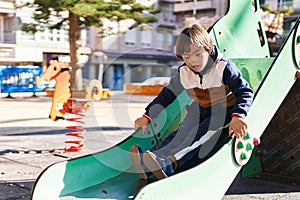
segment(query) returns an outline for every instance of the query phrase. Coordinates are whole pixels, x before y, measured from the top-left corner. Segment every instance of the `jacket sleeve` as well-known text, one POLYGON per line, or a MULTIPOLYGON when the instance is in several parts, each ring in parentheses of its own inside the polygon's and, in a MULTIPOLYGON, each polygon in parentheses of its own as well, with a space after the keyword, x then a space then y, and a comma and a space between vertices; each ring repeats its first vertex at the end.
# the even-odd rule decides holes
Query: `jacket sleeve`
POLYGON ((253 99, 254 95, 253 91, 250 87, 248 82, 243 78, 241 73, 234 63, 230 60, 229 60, 224 70, 223 75, 223 82, 224 84, 229 86, 229 88, 234 94, 236 98, 236 101, 234 107, 231 114, 235 113, 239 114, 245 117, 247 114, 251 106, 253 99))
POLYGON ((156 118, 163 109, 165 108, 174 101, 177 97, 184 89, 180 82, 180 75, 178 71, 175 76, 171 78, 169 85, 168 85, 162 89, 162 90, 154 100, 148 104, 148 106, 144 109, 146 110, 145 114, 151 118, 156 118))

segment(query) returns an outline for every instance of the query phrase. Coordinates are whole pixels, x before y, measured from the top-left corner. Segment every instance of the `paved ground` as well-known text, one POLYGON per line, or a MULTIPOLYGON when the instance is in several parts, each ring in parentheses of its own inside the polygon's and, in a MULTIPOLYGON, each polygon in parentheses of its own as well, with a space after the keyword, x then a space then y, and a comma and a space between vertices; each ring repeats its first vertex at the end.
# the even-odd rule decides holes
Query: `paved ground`
MULTIPOLYGON (((92 152, 107 148, 124 139, 131 133, 134 121, 143 112, 145 105, 154 97, 150 96, 130 96, 119 92, 106 99, 96 102, 86 114, 84 123, 87 125, 86 144, 86 149, 78 153, 65 153, 66 127, 70 125, 70 122, 62 121, 54 122, 48 118, 52 98, 46 97, 44 93, 37 94, 37 97, 32 97, 31 94, 13 94, 13 98, 5 98, 7 94, 0 94, 0 168, 0 200, 14 200, 29 199, 31 188, 35 180, 42 170, 53 163, 92 152), (94 140, 93 135, 101 133, 101 140, 94 140)), ((242 178, 238 175, 236 179, 230 187, 223 200, 236 200, 241 199, 258 200, 256 199, 293 200, 300 199, 300 189, 299 182, 285 177, 280 177, 268 174, 262 174, 249 178, 242 178)))

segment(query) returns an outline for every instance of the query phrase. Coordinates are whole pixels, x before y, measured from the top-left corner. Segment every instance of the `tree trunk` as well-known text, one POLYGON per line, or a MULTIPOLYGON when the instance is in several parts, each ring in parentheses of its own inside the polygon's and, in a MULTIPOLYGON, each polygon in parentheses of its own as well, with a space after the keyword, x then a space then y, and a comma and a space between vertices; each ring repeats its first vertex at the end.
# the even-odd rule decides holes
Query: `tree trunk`
POLYGON ((77 72, 80 67, 80 66, 78 62, 78 50, 80 43, 80 33, 79 22, 79 18, 71 12, 69 12, 69 35, 70 55, 70 64, 72 68, 70 80, 71 86, 70 85, 71 90, 82 90, 82 77, 77 77, 77 75, 81 76, 81 73, 77 73, 77 72))

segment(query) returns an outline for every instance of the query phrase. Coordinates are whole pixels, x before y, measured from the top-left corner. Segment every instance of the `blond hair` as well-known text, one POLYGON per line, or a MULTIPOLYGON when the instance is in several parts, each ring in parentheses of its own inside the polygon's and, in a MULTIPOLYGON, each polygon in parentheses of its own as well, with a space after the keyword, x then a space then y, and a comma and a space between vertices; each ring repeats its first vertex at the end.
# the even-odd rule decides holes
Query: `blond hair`
POLYGON ((190 50, 190 45, 193 44, 198 47, 203 47, 210 54, 212 50, 213 43, 211 38, 208 33, 207 30, 198 24, 194 24, 189 27, 182 30, 177 39, 176 44, 176 56, 177 58, 183 60, 182 56, 185 52, 189 52, 190 50))

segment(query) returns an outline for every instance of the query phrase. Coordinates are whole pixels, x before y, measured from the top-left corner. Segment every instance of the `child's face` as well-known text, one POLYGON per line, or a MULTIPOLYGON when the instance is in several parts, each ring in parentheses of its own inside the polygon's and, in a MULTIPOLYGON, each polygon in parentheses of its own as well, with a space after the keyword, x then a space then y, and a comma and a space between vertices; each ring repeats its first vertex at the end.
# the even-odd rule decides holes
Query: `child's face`
POLYGON ((201 72, 207 63, 209 58, 209 54, 207 50, 206 50, 202 47, 198 47, 193 44, 191 44, 190 47, 190 51, 188 52, 184 52, 182 56, 183 59, 187 65, 190 69, 196 72, 201 72))

